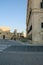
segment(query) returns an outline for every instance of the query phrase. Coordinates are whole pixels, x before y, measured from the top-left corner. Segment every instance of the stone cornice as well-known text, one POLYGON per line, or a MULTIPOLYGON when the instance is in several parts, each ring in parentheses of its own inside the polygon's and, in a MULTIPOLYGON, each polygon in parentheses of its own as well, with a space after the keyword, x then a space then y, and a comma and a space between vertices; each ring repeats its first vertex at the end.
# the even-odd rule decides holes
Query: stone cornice
POLYGON ((36 8, 32 9, 32 12, 43 13, 43 9, 39 9, 36 8))

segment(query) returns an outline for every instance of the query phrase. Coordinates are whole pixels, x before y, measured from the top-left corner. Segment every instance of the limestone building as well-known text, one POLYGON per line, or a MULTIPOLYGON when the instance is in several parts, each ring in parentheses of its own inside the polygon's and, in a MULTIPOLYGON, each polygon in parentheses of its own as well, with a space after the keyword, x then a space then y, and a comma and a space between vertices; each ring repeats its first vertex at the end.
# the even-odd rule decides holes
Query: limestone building
POLYGON ((26 28, 27 34, 27 38, 32 40, 33 43, 43 43, 43 0, 28 0, 27 5, 27 10, 26 23, 26 28))
POLYGON ((8 27, 0 27, 0 39, 11 39, 11 38, 13 35, 14 34, 10 32, 10 28, 8 27))

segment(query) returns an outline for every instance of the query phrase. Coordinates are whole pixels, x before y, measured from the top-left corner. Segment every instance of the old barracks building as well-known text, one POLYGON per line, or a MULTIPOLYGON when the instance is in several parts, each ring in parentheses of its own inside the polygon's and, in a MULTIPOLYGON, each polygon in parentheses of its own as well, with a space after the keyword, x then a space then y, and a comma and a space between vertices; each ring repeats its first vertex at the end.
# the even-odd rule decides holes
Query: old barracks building
POLYGON ((32 39, 32 42, 36 43, 34 42, 43 43, 43 0, 28 0, 27 9, 26 24, 27 37, 28 39, 32 39))

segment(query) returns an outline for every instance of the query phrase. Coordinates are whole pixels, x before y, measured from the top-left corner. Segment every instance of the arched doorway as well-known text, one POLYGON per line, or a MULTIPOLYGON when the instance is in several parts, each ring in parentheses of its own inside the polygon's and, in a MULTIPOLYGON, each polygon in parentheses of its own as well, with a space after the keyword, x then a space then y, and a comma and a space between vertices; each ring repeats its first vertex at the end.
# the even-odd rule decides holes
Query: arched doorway
POLYGON ((3 35, 3 39, 5 39, 5 35, 3 35))

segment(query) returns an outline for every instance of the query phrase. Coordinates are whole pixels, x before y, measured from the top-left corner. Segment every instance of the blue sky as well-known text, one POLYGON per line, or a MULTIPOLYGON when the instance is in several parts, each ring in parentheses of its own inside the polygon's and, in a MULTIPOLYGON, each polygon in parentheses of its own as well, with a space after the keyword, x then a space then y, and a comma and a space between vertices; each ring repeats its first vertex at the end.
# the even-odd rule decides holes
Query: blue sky
POLYGON ((0 26, 6 26, 10 27, 12 32, 15 30, 13 29, 17 29, 19 31, 25 31, 26 29, 26 10, 27 4, 27 0, 0 0, 0 26))

